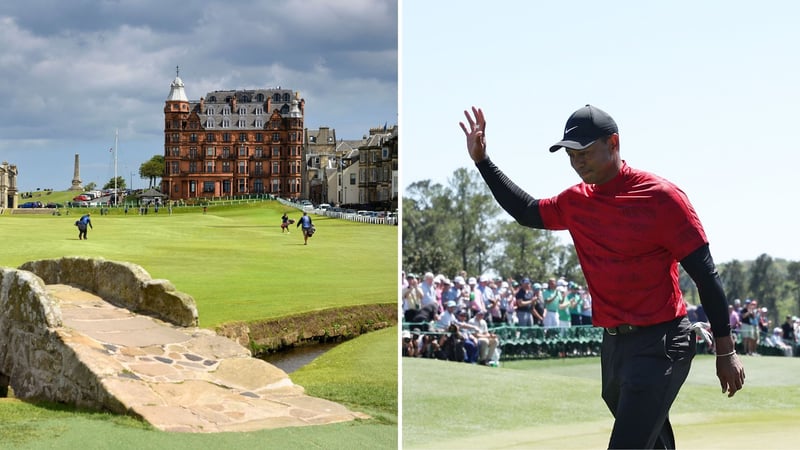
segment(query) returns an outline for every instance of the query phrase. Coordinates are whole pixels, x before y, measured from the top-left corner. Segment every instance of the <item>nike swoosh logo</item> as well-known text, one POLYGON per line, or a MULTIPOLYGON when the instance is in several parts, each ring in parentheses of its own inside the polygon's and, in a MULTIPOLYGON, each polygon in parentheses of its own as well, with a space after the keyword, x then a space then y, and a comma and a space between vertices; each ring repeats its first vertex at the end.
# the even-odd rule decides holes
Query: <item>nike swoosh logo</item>
POLYGON ((574 126, 570 128, 565 130, 564 134, 568 134, 571 131, 577 128, 578 128, 578 126, 574 126))

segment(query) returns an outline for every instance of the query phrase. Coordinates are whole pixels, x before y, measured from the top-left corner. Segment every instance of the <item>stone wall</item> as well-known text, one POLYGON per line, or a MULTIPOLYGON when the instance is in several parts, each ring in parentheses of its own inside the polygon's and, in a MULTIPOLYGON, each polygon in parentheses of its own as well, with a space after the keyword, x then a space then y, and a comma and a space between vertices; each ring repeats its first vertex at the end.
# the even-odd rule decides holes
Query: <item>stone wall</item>
POLYGON ((163 279, 154 279, 140 266, 131 263, 111 261, 97 258, 66 257, 58 259, 30 261, 22 265, 20 269, 30 271, 42 278, 46 284, 63 284, 72 285, 95 294, 114 305, 128 309, 134 312, 152 316, 173 324, 185 327, 198 326, 198 314, 194 299, 187 294, 177 291, 172 283, 163 279))
POLYGON ((30 399, 41 399, 72 404, 82 407, 125 413, 124 408, 89 371, 69 346, 65 345, 60 337, 62 320, 59 304, 46 291, 43 280, 31 272, 0 267, 0 383, 0 392, 7 392, 9 383, 16 397, 30 399))

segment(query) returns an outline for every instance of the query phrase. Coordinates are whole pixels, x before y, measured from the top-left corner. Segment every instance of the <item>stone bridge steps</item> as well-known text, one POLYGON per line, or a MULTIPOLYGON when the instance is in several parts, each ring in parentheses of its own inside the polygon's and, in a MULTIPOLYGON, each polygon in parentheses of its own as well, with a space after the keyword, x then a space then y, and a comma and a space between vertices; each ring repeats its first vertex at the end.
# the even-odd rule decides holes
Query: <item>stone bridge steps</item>
POLYGON ((252 358, 248 350, 233 341, 197 327, 180 327, 112 305, 92 293, 65 284, 48 284, 45 291, 60 304, 63 325, 56 330, 62 341, 73 350, 78 359, 118 402, 121 410, 139 416, 163 431, 196 432, 247 431, 271 428, 333 423, 368 417, 333 402, 304 395, 303 387, 293 384, 285 372, 261 360, 252 358))

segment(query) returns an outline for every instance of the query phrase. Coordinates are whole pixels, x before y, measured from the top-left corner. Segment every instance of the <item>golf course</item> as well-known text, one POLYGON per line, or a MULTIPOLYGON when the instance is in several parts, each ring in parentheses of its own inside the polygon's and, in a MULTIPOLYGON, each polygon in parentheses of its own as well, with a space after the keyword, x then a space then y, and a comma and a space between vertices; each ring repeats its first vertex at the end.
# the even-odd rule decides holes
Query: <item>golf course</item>
MULTIPOLYGON (((261 321, 359 305, 396 304, 397 291, 398 227, 359 223, 310 214, 318 232, 304 246, 301 230, 293 227, 288 234, 280 230, 281 216, 286 211, 295 221, 303 214, 297 209, 272 200, 232 204, 210 204, 205 211, 199 206, 175 207, 170 215, 165 207, 141 216, 136 209, 112 209, 109 214, 101 214, 99 208, 59 209, 60 214, 11 214, 8 210, 0 216, 0 229, 6 243, 0 255, 0 266, 15 268, 30 260, 78 256, 130 262, 141 266, 154 278, 166 279, 196 300, 201 328, 213 329, 226 323, 261 321), (87 240, 79 240, 75 220, 89 211, 92 223, 87 240)), ((397 376, 397 327, 390 327, 346 341, 290 376, 294 383, 303 386, 308 394, 336 401, 353 410, 368 414, 372 419, 331 425, 288 428, 242 433, 193 434, 160 432, 135 419, 90 411, 79 411, 64 405, 24 402, 14 398, 0 399, 0 448, 171 448, 397 448, 398 381, 397 376)))
MULTIPOLYGON (((402 448, 407 449, 462 449, 467 448, 496 449, 595 449, 607 447, 613 420, 600 396, 600 361, 598 356, 572 359, 506 361, 498 368, 428 359, 402 358, 403 397, 402 402, 403 429, 402 448)), ((671 410, 670 418, 675 432, 677 448, 686 449, 798 449, 797 424, 800 419, 800 385, 797 381, 800 358, 749 356, 742 357, 747 377, 744 389, 731 398, 723 394, 715 374, 715 356, 701 355, 695 358, 691 372, 671 410)))

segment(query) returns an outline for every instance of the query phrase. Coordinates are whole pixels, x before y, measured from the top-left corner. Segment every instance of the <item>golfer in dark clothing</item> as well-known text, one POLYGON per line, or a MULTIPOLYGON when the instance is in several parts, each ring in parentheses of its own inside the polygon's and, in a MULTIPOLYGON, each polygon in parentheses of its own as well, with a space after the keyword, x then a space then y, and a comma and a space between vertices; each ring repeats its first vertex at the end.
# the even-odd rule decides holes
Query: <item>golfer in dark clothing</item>
POLYGON ((716 338, 716 371, 723 391, 730 397, 743 387, 745 374, 731 338, 726 299, 702 226, 686 195, 672 183, 655 175, 628 166, 620 157, 620 143, 617 125, 609 115, 594 106, 587 105, 574 113, 567 121, 563 139, 549 149, 554 152, 564 147, 573 168, 583 181, 550 198, 535 199, 510 181, 487 157, 485 136, 486 122, 482 111, 476 107, 464 112, 468 122, 459 123, 466 135, 469 154, 500 205, 524 227, 570 231, 593 301, 593 325, 605 328, 601 354, 602 396, 615 419, 609 448, 675 448, 675 442, 668 416, 669 410, 688 374, 695 351, 695 338, 689 323, 679 284, 678 261, 694 281, 716 338))
POLYGON ((76 220, 76 225, 79 230, 79 240, 84 239, 88 239, 87 234, 87 227, 93 228, 90 218, 90 214, 87 213, 81 217, 77 222, 76 220))
POLYGON ((308 238, 312 236, 314 232, 313 228, 313 224, 311 219, 306 212, 303 212, 303 216, 299 220, 296 227, 302 227, 302 229, 304 240, 304 245, 307 245, 308 238))

